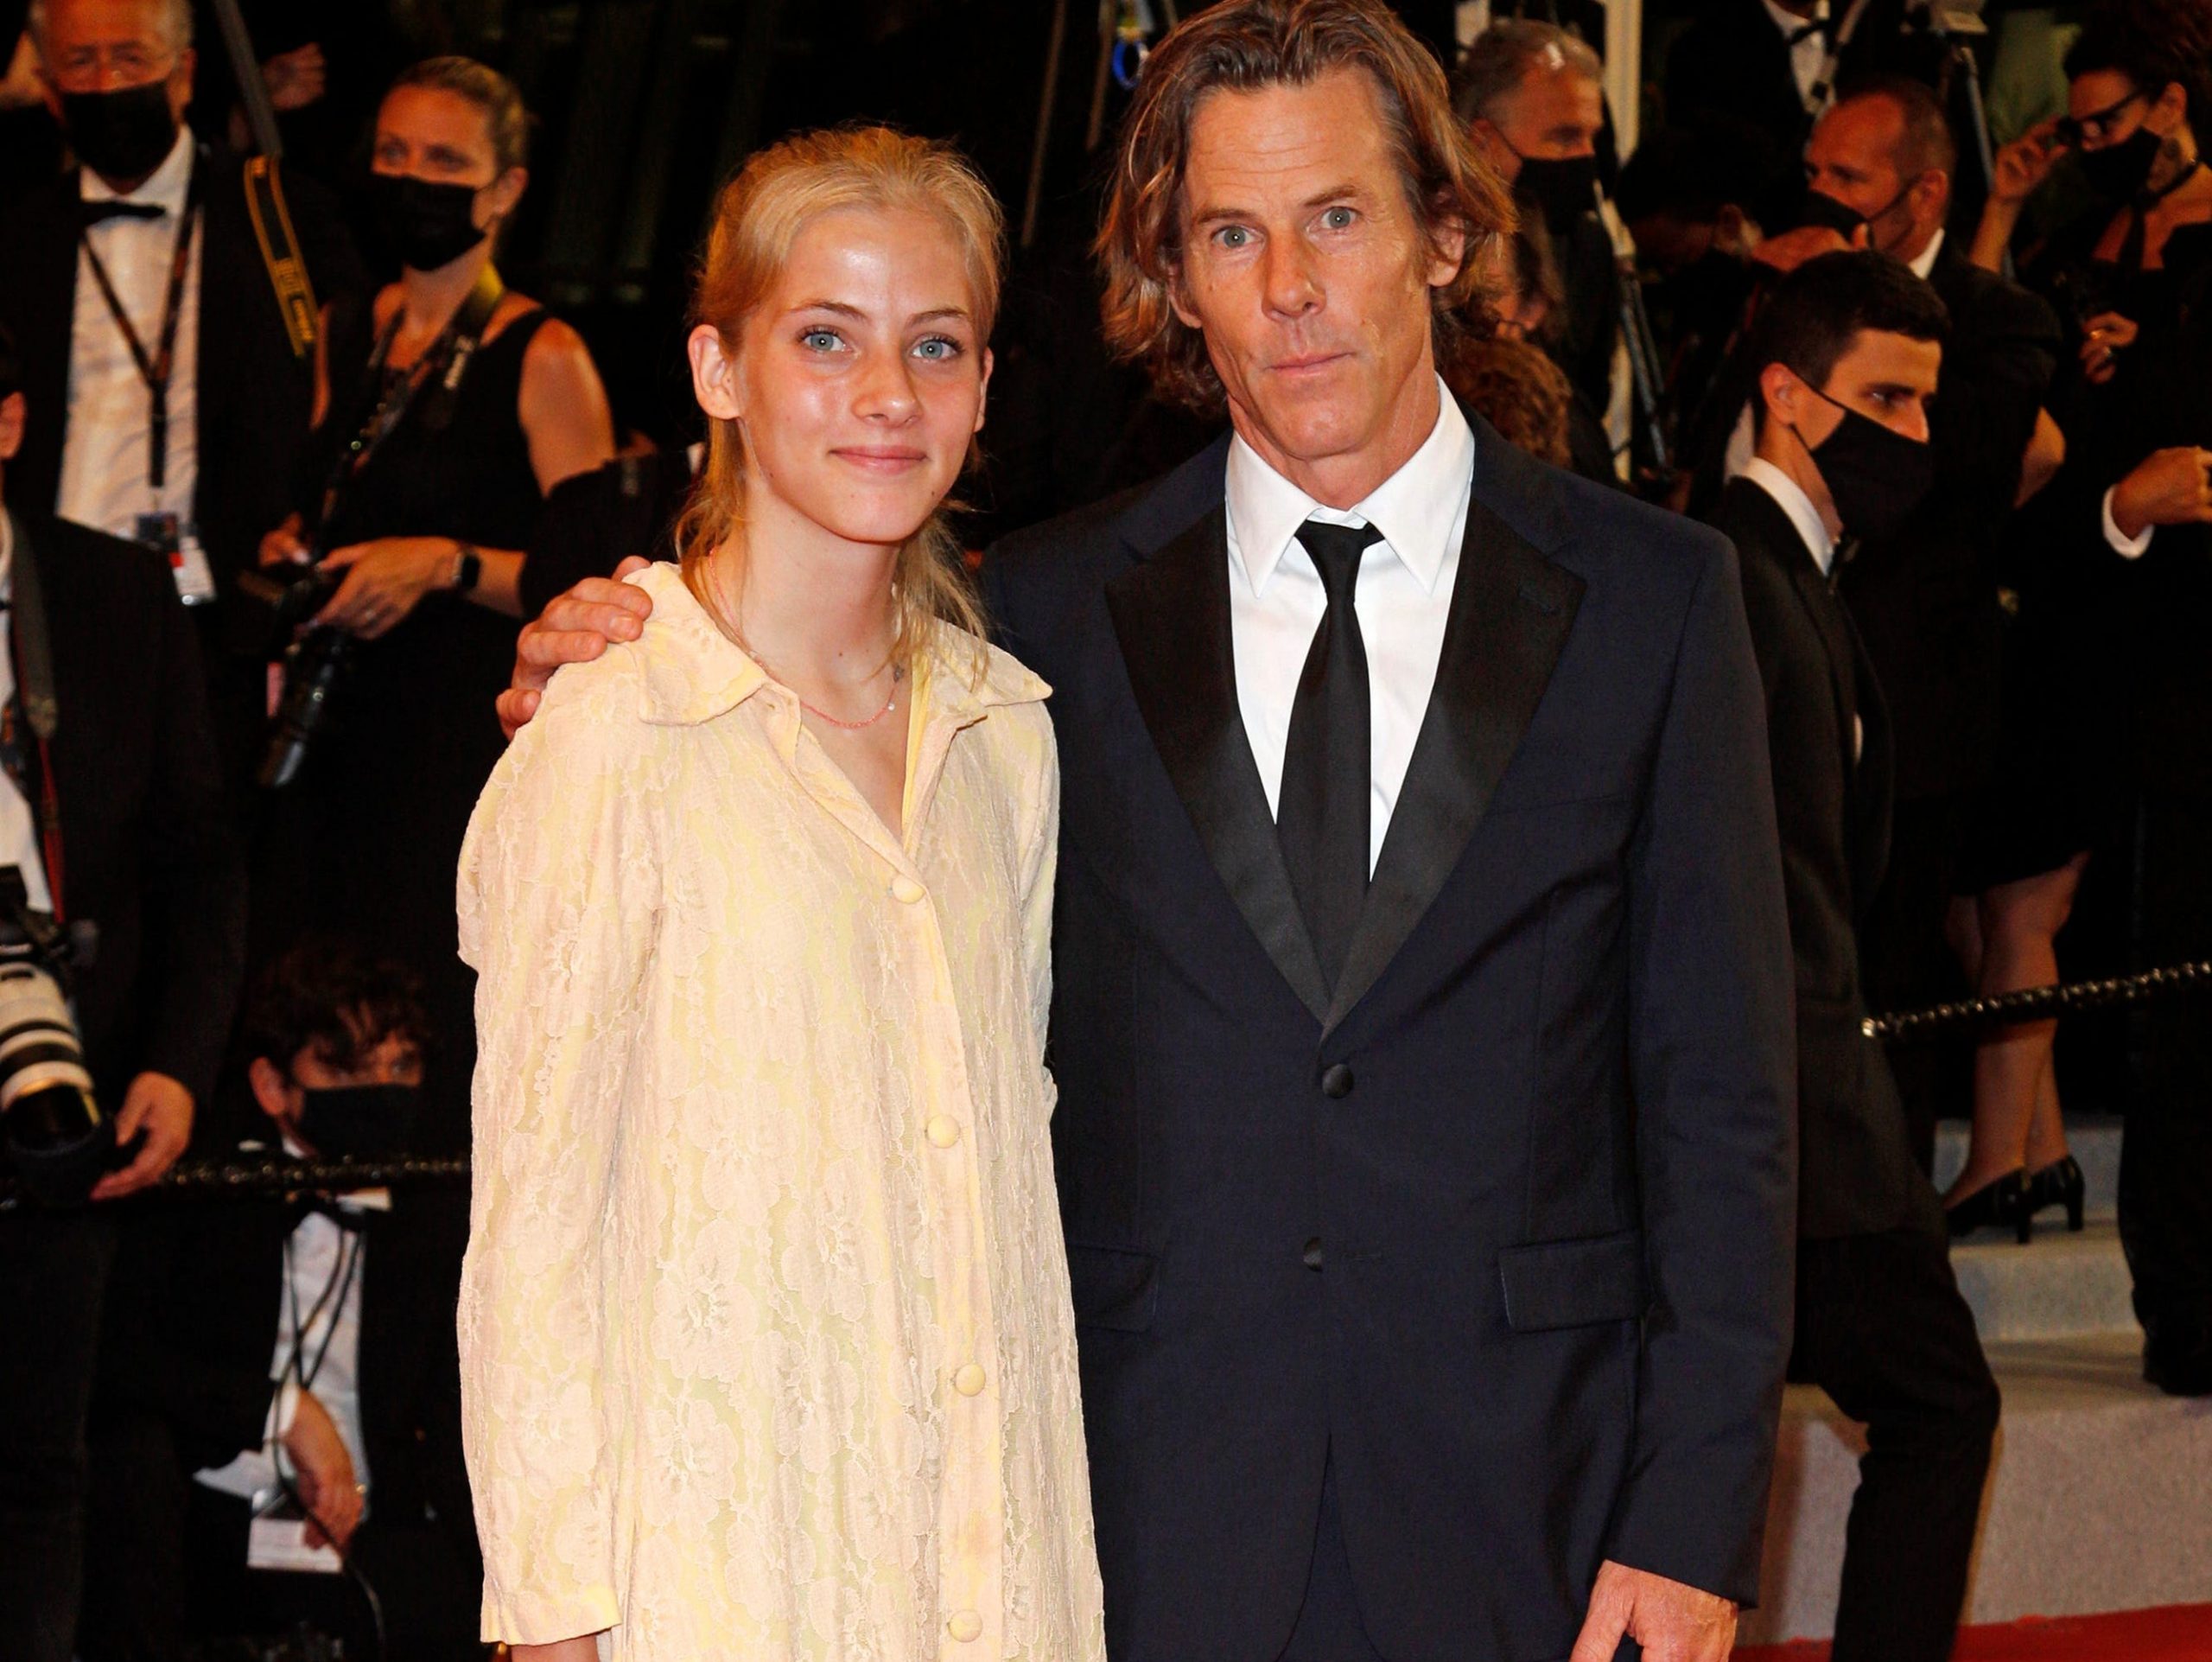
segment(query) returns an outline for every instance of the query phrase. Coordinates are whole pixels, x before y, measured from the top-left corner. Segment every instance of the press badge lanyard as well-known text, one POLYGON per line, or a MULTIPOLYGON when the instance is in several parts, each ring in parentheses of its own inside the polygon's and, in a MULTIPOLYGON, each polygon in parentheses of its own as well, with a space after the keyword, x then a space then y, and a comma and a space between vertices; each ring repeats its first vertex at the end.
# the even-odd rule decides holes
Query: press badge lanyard
POLYGON ((80 229, 80 243, 93 277, 149 396, 149 484, 157 493, 164 487, 168 443, 168 388, 174 367, 175 347, 194 232, 200 218, 204 169, 196 155, 185 205, 175 239, 157 351, 150 356, 130 320, 105 266, 92 245, 88 225, 80 229))
POLYGON ((310 1391, 335 1336, 345 1298, 359 1267, 364 1243, 356 1231, 340 1227, 340 1262, 302 1320, 297 1288, 293 1277, 290 1239, 287 1238, 283 1257, 286 1273, 287 1300, 294 1342, 289 1370, 302 1391, 310 1391), (327 1309, 330 1319, 311 1366, 306 1360, 307 1338, 327 1309))

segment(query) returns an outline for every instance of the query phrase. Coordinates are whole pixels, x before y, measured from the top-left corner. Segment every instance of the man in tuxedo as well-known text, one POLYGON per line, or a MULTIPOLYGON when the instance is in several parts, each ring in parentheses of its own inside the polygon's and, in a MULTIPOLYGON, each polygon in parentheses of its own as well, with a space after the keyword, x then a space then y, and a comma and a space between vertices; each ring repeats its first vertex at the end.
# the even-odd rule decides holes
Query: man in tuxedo
MULTIPOLYGON (((1789 1322, 1795 1155, 1788 940, 1758 681, 1731 551, 1714 533, 1536 462, 1460 416, 1435 374, 1433 336, 1454 327, 1508 210, 1426 54, 1376 0, 1230 0, 1191 16, 1154 49, 1126 126, 1102 232, 1109 339, 1175 397, 1226 408, 1235 432, 1147 488, 1007 539, 985 559, 989 594, 1009 646, 1052 680, 1065 793, 1055 935, 1055 1156, 1073 1291, 1109 1649, 1121 1662, 1489 1662, 1535 1656, 1721 1662, 1755 1580, 1789 1322)), ((526 717, 549 665, 636 630, 640 595, 583 584, 529 632, 504 716, 526 717)))
MULTIPOLYGON (((24 385, 38 417, 10 475, 10 503, 152 546, 168 561, 180 594, 200 621, 223 745, 243 752, 255 734, 265 685, 256 654, 230 653, 216 623, 237 571, 255 565, 260 537, 289 512, 298 458, 309 431, 314 392, 314 347, 293 334, 256 229, 244 163, 234 153, 198 146, 182 116, 192 97, 194 64, 190 0, 42 0, 31 16, 48 105, 67 135, 78 164, 22 198, 0 226, 10 256, 0 266, 0 320, 13 328, 23 355, 24 385)), ((362 276, 330 196, 311 181, 285 177, 282 188, 313 297, 322 301, 360 288, 362 276)))
POLYGON ((1866 1036, 1855 928, 1886 859, 1892 733, 1876 673, 1834 587, 1839 540, 1908 512, 1931 477, 1930 411, 1946 321, 1942 302, 1896 261, 1864 252, 1832 254, 1802 265, 1771 296, 1751 345, 1761 363, 1758 451, 1724 493, 1713 524, 1735 544, 1765 704, 1796 985, 1800 1178, 1794 1377, 1816 1383, 1871 1431, 1853 1506, 1834 1639, 1834 1662, 1942 1662, 1953 1646, 1999 1404, 1970 1314, 1954 1282, 1936 1195, 1915 1162, 1896 1087, 1880 1044, 1866 1036))
MULTIPOLYGON (((1850 243, 1893 256, 1930 284, 1952 319, 1930 424, 1936 484, 1914 513, 1888 535, 1866 534, 1840 582, 1895 719, 1896 824, 1889 876, 1866 915, 1866 970, 1869 997, 1879 1009, 1918 1007, 1956 995, 1944 926, 1969 809, 1997 751, 2003 625, 1998 568, 2005 528, 2016 502, 2050 479, 2063 457, 2063 438, 2041 404, 2057 363, 2058 323, 2043 299, 1969 261, 1945 236, 1957 151, 1939 101, 1919 82, 1887 78, 1856 84, 1818 124, 1805 152, 1816 223, 1773 239, 1758 258, 1782 269, 1850 243)), ((1922 1046, 1900 1073, 1916 1149, 1924 1166, 1932 1159, 1934 1123, 1942 1107, 1934 1048, 1922 1046)))
MULTIPOLYGON (((386 1652, 394 1658, 474 1658, 480 1569, 461 1445, 451 1275, 437 1266, 458 1261, 467 1222, 457 1196, 422 1190, 159 1205, 126 1247, 111 1308, 92 1424, 93 1487, 79 1653, 85 1662, 170 1662, 187 1637, 279 1632, 302 1619, 362 1656, 376 1651, 361 1595, 327 1555, 321 1570, 249 1562, 255 1509, 316 1521, 290 1525, 301 1547, 334 1541, 379 1595, 386 1652), (274 1498, 289 1483, 299 1504, 274 1498)), ((426 1026, 410 973, 340 942, 308 941, 276 958, 260 973, 241 1022, 249 1087, 266 1121, 235 1144, 239 1160, 385 1156, 404 1150, 419 1090, 426 1026)))
MULTIPOLYGON (((33 908, 53 913, 96 947, 77 967, 74 1013, 98 1101, 111 1116, 128 1160, 99 1181, 92 1207, 0 1212, 0 1654, 16 1662, 67 1662, 76 1611, 85 1484, 85 1427, 103 1298, 115 1249, 115 1218, 100 1202, 144 1188, 179 1156, 213 1086, 241 972, 245 901, 243 875, 226 825, 194 634, 162 562, 147 550, 52 517, 14 508, 0 518, 0 585, 12 648, 0 658, 0 864, 20 870, 33 908), (43 622, 54 685, 50 737, 39 737, 34 688, 16 683, 31 609, 43 622)), ((11 462, 23 445, 27 409, 4 330, 0 330, 0 462, 11 462)))

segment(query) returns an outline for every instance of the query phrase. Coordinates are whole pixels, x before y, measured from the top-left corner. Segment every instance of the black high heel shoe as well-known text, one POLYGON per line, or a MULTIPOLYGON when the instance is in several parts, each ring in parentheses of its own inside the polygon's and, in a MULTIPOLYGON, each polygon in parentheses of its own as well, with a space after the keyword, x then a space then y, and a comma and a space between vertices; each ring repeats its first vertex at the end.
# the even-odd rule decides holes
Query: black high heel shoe
POLYGON ((2083 1170, 2071 1154, 2024 1176, 2022 1202, 2025 1217, 2029 1218, 2053 1206, 2063 1206, 2069 1232, 2081 1232, 2084 1228, 2086 1183, 2083 1170))
POLYGON ((2027 1245, 2032 1238, 2033 1215, 2027 1204, 2023 1170, 2015 1170, 1999 1177, 1946 1209, 1949 1235, 1955 1239, 1970 1234, 1981 1227, 1993 1226, 2014 1229, 2019 1244, 2027 1245))

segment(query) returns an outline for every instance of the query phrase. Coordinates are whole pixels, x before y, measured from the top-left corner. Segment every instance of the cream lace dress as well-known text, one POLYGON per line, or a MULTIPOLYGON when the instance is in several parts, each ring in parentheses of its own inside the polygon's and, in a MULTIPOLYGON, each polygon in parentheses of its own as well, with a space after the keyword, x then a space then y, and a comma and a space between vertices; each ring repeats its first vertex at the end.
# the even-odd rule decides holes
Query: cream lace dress
POLYGON ((691 1662, 692 1659, 1090 1662, 1104 1655, 1072 1326, 1047 1135, 1053 1087, 1042 1061, 1058 806, 1057 757, 1038 678, 994 649, 980 687, 969 687, 965 637, 951 634, 903 691, 910 736, 902 843, 802 727, 798 703, 719 631, 670 566, 637 576, 656 606, 641 639, 563 672, 489 782, 468 832, 458 883, 462 955, 480 971, 472 1226, 458 1314, 467 1450, 486 1570, 483 1637, 537 1643, 605 1628, 600 1654, 623 1662, 691 1662))

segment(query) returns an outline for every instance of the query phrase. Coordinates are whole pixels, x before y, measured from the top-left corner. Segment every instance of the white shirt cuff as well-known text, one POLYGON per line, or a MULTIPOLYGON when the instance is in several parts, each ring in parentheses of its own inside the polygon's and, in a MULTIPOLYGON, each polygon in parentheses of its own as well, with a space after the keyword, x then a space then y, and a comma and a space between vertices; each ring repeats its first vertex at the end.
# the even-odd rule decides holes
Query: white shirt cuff
POLYGON ((2156 529, 2156 525, 2146 525, 2136 538, 2129 538, 2120 531, 2113 516, 2113 505, 2117 488, 2116 484, 2103 495, 2101 513, 2102 533, 2110 548, 2123 558, 2133 559, 2140 557, 2149 546, 2156 529))
POLYGON ((279 1388, 271 1402, 265 1435, 265 1445, 279 1442, 288 1434, 295 1421, 302 1388, 296 1380, 289 1374, 279 1383, 279 1388))

